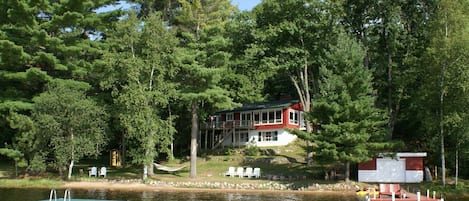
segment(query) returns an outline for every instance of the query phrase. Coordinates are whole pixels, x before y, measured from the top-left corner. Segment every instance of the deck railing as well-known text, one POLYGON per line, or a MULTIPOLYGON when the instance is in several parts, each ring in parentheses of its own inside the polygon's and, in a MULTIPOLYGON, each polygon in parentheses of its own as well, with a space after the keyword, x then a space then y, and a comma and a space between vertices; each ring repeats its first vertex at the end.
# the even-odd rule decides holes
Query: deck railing
POLYGON ((202 128, 205 129, 229 129, 233 128, 248 129, 253 129, 255 128, 254 123, 254 121, 250 120, 235 120, 231 121, 221 121, 215 122, 217 121, 207 122, 201 125, 202 128))

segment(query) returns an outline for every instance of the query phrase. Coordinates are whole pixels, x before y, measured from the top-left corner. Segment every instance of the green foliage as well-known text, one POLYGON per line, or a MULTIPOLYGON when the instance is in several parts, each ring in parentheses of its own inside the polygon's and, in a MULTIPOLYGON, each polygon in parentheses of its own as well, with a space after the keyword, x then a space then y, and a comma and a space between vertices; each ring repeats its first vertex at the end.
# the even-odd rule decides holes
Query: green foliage
POLYGON ((258 156, 260 154, 260 150, 257 146, 253 145, 249 145, 251 146, 247 146, 244 151, 244 153, 248 156, 258 156))
POLYGON ((173 119, 166 113, 170 98, 174 98, 176 85, 171 81, 177 71, 175 52, 177 41, 174 35, 164 25, 160 15, 152 13, 142 19, 138 19, 135 13, 131 12, 127 18, 122 20, 117 24, 113 33, 109 36, 108 40, 111 50, 105 54, 102 61, 104 69, 103 78, 100 84, 103 88, 111 90, 117 119, 126 133, 125 137, 128 142, 128 153, 135 164, 149 166, 160 153, 170 154, 169 146, 172 142, 175 131, 172 123, 173 119))
POLYGON ((337 40, 337 44, 330 47, 323 62, 320 73, 320 89, 318 95, 313 103, 314 112, 307 115, 309 119, 319 126, 316 133, 299 135, 314 141, 314 145, 312 148, 315 153, 315 159, 322 163, 333 163, 337 161, 346 162, 363 162, 368 160, 379 151, 385 148, 390 148, 392 144, 385 142, 384 133, 385 118, 384 112, 374 106, 375 98, 372 87, 372 76, 371 71, 363 67, 362 60, 363 62, 364 52, 361 46, 344 34, 340 34, 337 40))
POLYGON ((23 156, 23 154, 17 150, 6 148, 0 148, 0 155, 3 155, 16 161, 19 161, 23 156))
MULTIPOLYGON (((36 129, 34 135, 36 142, 43 145, 49 145, 49 147, 43 147, 42 152, 53 154, 55 164, 61 168, 71 161, 78 161, 85 156, 99 155, 103 147, 107 142, 105 131, 107 126, 106 121, 108 117, 103 107, 98 105, 97 103, 86 96, 83 83, 69 80, 55 80, 50 83, 47 91, 34 99, 35 103, 32 116, 35 124, 36 129)), ((41 157, 36 154, 35 157, 41 157)))

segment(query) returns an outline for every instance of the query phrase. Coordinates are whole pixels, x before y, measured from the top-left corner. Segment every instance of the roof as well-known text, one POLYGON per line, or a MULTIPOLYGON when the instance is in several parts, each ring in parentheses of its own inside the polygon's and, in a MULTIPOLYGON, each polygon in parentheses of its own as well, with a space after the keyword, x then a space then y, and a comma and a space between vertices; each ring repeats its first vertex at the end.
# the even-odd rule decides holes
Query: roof
POLYGON ((285 99, 286 100, 281 100, 266 102, 254 103, 244 104, 240 107, 235 108, 232 110, 226 110, 218 112, 217 113, 239 112, 244 111, 259 110, 264 109, 283 108, 287 108, 292 105, 299 103, 301 101, 297 100, 285 99))

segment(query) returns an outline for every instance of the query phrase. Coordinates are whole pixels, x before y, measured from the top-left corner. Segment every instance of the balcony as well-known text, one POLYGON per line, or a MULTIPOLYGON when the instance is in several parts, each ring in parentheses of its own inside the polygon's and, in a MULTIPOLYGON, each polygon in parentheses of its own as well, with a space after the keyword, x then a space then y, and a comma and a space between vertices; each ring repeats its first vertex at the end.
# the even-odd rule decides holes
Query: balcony
POLYGON ((254 122, 255 121, 249 120, 235 120, 233 121, 218 121, 206 122, 202 124, 201 125, 201 129, 230 129, 234 128, 239 129, 255 129, 254 122))

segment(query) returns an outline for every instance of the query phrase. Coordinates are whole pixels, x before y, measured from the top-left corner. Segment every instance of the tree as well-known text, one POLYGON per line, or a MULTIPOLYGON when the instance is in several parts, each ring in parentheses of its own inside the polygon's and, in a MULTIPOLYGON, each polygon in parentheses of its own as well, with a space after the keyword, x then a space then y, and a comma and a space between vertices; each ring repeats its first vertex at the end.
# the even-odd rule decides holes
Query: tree
POLYGON ((313 104, 314 111, 306 116, 319 127, 314 134, 298 131, 301 137, 305 138, 314 142, 313 150, 315 154, 315 158, 318 162, 328 164, 336 162, 344 162, 346 165, 345 177, 347 182, 350 175, 350 163, 364 162, 370 160, 378 151, 390 147, 390 143, 384 141, 385 133, 385 112, 379 109, 375 106, 376 96, 373 91, 372 84, 372 72, 363 66, 364 51, 362 47, 343 33, 338 36, 337 45, 331 45, 324 59, 323 64, 320 69, 319 92, 313 104))
POLYGON ((53 78, 70 79, 92 82, 94 77, 92 73, 93 63, 100 55, 101 39, 105 38, 105 33, 109 25, 118 19, 121 11, 116 11, 104 13, 95 13, 96 9, 115 1, 113 0, 91 0, 75 1, 71 0, 55 1, 25 1, 7 0, 0 3, 0 131, 2 135, 0 139, 1 143, 15 144, 15 138, 20 138, 20 131, 14 128, 10 124, 11 115, 19 114, 29 116, 33 107, 32 98, 45 91, 47 83, 53 78))
MULTIPOLYGON (((427 131, 437 137, 433 143, 439 144, 439 155, 441 166, 441 180, 443 187, 446 183, 446 157, 445 146, 457 147, 459 145, 446 141, 451 135, 461 136, 468 131, 464 128, 467 123, 467 116, 469 112, 466 106, 468 102, 468 89, 469 84, 467 80, 469 70, 467 65, 468 61, 469 35, 467 13, 469 6, 468 1, 447 1, 443 0, 438 3, 436 14, 431 22, 431 37, 430 44, 426 51, 422 61, 426 75, 424 78, 425 82, 421 89, 422 93, 421 95, 426 97, 422 103, 426 107, 422 107, 427 115, 426 120, 427 131)), ((461 142, 464 140, 456 140, 456 142, 461 142)))
POLYGON ((172 120, 166 112, 170 98, 174 96, 175 86, 172 79, 177 71, 176 64, 175 49, 178 43, 175 37, 164 25, 159 14, 153 13, 139 20, 134 12, 130 12, 128 16, 117 24, 113 34, 109 35, 107 41, 110 46, 110 50, 103 57, 102 63, 105 69, 102 75, 106 76, 101 83, 102 87, 110 90, 114 100, 114 106, 119 108, 117 113, 119 122, 125 130, 126 138, 129 142, 129 155, 133 158, 133 162, 143 166, 143 179, 153 172, 153 163, 156 156, 160 153, 169 153, 169 149, 175 130, 172 124, 172 120))
POLYGON ((61 172, 68 163, 68 179, 70 179, 74 163, 78 161, 85 156, 98 155, 107 141, 105 133, 107 125, 107 115, 103 107, 98 105, 95 101, 86 96, 85 92, 90 89, 90 85, 86 83, 69 80, 53 80, 48 86, 48 90, 34 99, 34 108, 32 112, 32 116, 35 123, 37 139, 42 140, 41 143, 49 145, 50 150, 42 150, 42 151, 53 155, 55 164, 61 172))
POLYGON ((190 156, 191 160, 190 167, 190 177, 194 179, 197 175, 196 167, 197 155, 197 140, 199 119, 199 115, 203 106, 209 105, 208 107, 212 109, 226 109, 234 106, 232 100, 229 96, 228 91, 224 89, 220 86, 221 75, 223 75, 227 68, 229 59, 229 55, 221 48, 224 48, 223 39, 223 27, 235 9, 228 0, 215 0, 205 1, 197 0, 193 1, 181 0, 181 9, 176 18, 176 27, 182 43, 180 48, 181 70, 177 80, 181 83, 180 88, 180 98, 189 108, 191 116, 191 123, 190 156))
MULTIPOLYGON (((254 9, 256 20, 256 24, 255 37, 257 42, 252 46, 257 57, 262 58, 261 69, 267 67, 276 70, 278 76, 287 76, 295 90, 301 102, 304 111, 308 113, 313 111, 311 107, 314 94, 318 92, 317 79, 318 79, 319 59, 324 54, 325 50, 335 32, 332 19, 325 3, 320 1, 276 0, 268 0, 263 2, 254 9)), ((313 131, 313 125, 307 121, 306 124, 306 129, 309 134, 313 131)), ((312 153, 308 153, 308 164, 311 165, 311 161, 312 153)))

